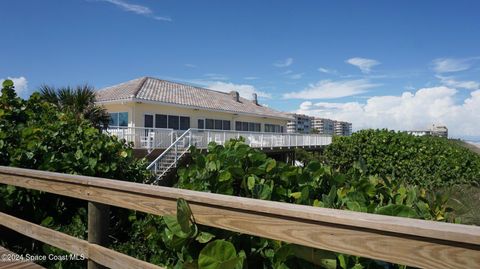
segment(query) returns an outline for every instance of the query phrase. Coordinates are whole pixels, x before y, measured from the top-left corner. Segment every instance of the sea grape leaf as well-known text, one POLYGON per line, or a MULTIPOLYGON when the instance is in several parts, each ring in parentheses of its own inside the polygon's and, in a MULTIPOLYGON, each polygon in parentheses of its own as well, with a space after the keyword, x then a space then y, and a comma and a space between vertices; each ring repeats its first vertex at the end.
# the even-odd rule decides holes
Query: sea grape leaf
POLYGON ((415 210, 407 206, 403 205, 390 204, 390 205, 385 206, 381 207, 376 210, 376 214, 388 215, 393 216, 405 217, 412 218, 418 218, 418 215, 415 210))
POLYGON ((232 177, 231 173, 229 171, 225 170, 224 170, 220 172, 219 177, 219 181, 221 182, 230 180, 232 177))
POLYGON ((191 222, 192 213, 190 208, 186 200, 180 197, 177 201, 177 220, 183 233, 189 234, 190 233, 192 229, 191 230, 192 220, 191 222))
POLYGON ((291 257, 296 257, 303 260, 310 262, 313 264, 321 266, 322 268, 331 269, 336 269, 337 265, 336 255, 332 252, 327 251, 294 244, 287 244, 278 249, 275 255, 275 262, 278 267, 285 262, 291 257))
POLYGON ((233 244, 224 240, 216 240, 207 244, 200 252, 198 260, 199 269, 213 269, 234 268, 239 263, 243 261, 243 259, 237 255, 235 248, 233 244))
POLYGON ((247 186, 249 190, 253 190, 253 188, 255 185, 255 177, 253 176, 249 176, 247 180, 247 186))
POLYGON ((175 235, 181 238, 188 238, 189 236, 189 234, 182 231, 182 229, 178 221, 176 216, 171 216, 167 215, 162 217, 169 230, 175 235))
POLYGON ((206 243, 208 242, 216 236, 212 234, 207 232, 200 232, 195 239, 196 240, 201 243, 206 243))
POLYGON ((267 162, 265 170, 267 173, 274 169, 276 166, 276 161, 273 159, 268 159, 267 162))

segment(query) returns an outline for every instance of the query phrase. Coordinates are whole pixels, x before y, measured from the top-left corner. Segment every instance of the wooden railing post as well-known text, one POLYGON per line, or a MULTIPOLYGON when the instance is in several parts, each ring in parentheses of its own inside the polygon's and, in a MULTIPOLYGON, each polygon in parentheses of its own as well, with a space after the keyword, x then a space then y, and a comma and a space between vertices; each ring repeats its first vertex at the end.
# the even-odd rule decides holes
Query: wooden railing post
MULTIPOLYGON (((88 202, 88 242, 94 244, 107 247, 108 245, 108 235, 110 207, 104 204, 92 202, 88 202)), ((88 260, 88 269, 101 269, 107 268, 91 260, 88 260)))

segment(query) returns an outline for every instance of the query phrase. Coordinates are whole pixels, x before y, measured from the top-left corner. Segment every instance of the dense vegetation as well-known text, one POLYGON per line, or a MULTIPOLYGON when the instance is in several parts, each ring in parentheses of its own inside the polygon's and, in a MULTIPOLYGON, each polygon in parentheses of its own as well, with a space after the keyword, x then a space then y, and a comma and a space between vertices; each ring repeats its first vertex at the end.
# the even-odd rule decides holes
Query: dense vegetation
POLYGON ((418 137, 404 133, 385 130, 362 130, 349 137, 335 137, 333 143, 327 147, 322 157, 323 162, 342 171, 348 171, 356 160, 361 160, 365 163, 366 173, 372 175, 387 176, 392 175, 396 178, 425 187, 434 187, 447 186, 455 184, 463 184, 480 185, 480 156, 450 140, 442 138, 426 136, 418 137))
MULTIPOLYGON (((268 200, 373 213, 442 221, 454 221, 454 215, 446 204, 448 198, 439 193, 428 192, 416 186, 405 184, 400 180, 388 177, 368 176, 365 172, 365 167, 356 161, 353 168, 342 174, 316 161, 310 162, 305 168, 293 166, 270 159, 263 153, 246 145, 241 141, 232 140, 224 146, 210 144, 207 156, 195 149, 191 150, 192 162, 186 167, 179 170, 179 178, 175 186, 181 188, 268 200)), ((385 268, 385 263, 298 246, 237 233, 204 227, 197 227, 185 230, 179 228, 181 220, 176 221, 137 214, 130 217, 135 220, 133 226, 134 234, 129 242, 119 245, 119 249, 131 255, 148 260, 157 261, 161 264, 177 268, 185 267, 190 268, 223 268, 221 267, 202 267, 202 252, 207 248, 212 248, 210 255, 222 260, 220 244, 228 248, 232 255, 222 261, 227 262, 234 258, 236 265, 248 268, 385 268)))
MULTIPOLYGON (((151 176, 147 170, 144 162, 136 160, 132 155, 131 147, 120 142, 115 138, 103 134, 81 115, 76 114, 68 109, 61 109, 55 104, 50 103, 41 98, 38 93, 33 94, 27 101, 16 96, 12 81, 6 80, 3 84, 0 100, 0 165, 10 166, 92 176, 120 179, 124 178, 140 182, 147 181, 151 176)), ((82 238, 86 236, 86 202, 11 186, 0 185, 0 211, 7 213, 32 222, 52 227, 82 238)), ((27 250, 31 253, 37 253, 57 251, 37 241, 32 244, 30 239, 18 236, 8 231, 0 231, 0 240, 1 244, 19 253, 23 253, 27 250)))

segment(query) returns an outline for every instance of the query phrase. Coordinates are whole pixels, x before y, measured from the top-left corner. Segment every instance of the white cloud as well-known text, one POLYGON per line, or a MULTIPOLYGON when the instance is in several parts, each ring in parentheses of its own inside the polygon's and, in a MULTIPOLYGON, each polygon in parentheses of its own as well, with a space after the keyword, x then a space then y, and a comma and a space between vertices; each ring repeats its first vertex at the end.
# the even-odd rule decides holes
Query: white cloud
POLYGON ((424 129, 433 124, 445 124, 449 129, 449 133, 454 137, 480 136, 480 125, 476 124, 480 121, 480 90, 472 91, 470 96, 459 103, 456 102, 459 97, 456 89, 451 88, 444 86, 438 87, 424 88, 414 92, 404 92, 399 96, 377 96, 369 98, 365 103, 354 102, 342 103, 333 103, 323 102, 319 103, 303 102, 296 112, 311 115, 349 121, 353 123, 354 129, 375 128, 386 128, 398 130, 403 130, 424 129))
POLYGON ((252 95, 253 93, 257 93, 258 97, 269 98, 271 98, 271 94, 261 91, 257 90, 253 85, 243 84, 233 84, 235 83, 216 81, 218 82, 213 82, 208 85, 208 88, 214 90, 223 92, 227 92, 235 91, 239 92, 240 96, 241 96, 248 99, 252 99, 252 95))
POLYGON ((298 80, 296 79, 301 79, 303 77, 304 73, 298 73, 290 75, 289 74, 288 78, 298 80))
POLYGON ((457 72, 466 70, 470 68, 472 58, 466 59, 443 58, 438 58, 438 59, 433 60, 433 68, 435 72, 440 73, 457 72))
POLYGON ((252 76, 248 76, 243 78, 246 80, 256 80, 260 78, 258 77, 252 76))
POLYGON ((346 59, 346 63, 348 63, 357 67, 361 70, 362 73, 369 73, 371 72, 371 68, 375 66, 380 64, 381 63, 377 61, 372 59, 362 58, 358 57, 354 57, 347 60, 346 59))
POLYGON ((131 12, 140 15, 155 19, 155 20, 166 21, 172 21, 171 18, 162 16, 157 16, 149 7, 140 5, 134 4, 129 3, 123 0, 98 0, 100 1, 107 2, 114 5, 119 7, 128 12, 131 12))
POLYGON ((379 84, 375 84, 366 79, 358 79, 356 80, 344 80, 338 81, 326 80, 322 80, 314 84, 309 85, 306 89, 298 92, 292 92, 284 94, 283 98, 288 99, 292 98, 297 99, 330 99, 343 97, 356 95, 364 93, 369 89, 374 87, 379 86, 379 84))
POLYGON ((193 64, 187 63, 188 64, 184 64, 185 67, 192 68, 196 68, 197 66, 193 64))
POLYGON ((20 77, 8 77, 5 79, 0 79, 0 87, 4 80, 8 79, 12 80, 14 84, 15 90, 18 96, 25 97, 26 99, 28 92, 28 82, 26 78, 22 76, 20 77))
POLYGON ((465 89, 474 90, 480 89, 480 83, 475 81, 459 81, 452 77, 448 77, 437 75, 436 77, 440 80, 443 85, 455 88, 461 88, 465 89))
POLYGON ((321 68, 318 68, 318 71, 323 73, 330 74, 337 74, 338 72, 336 70, 324 68, 323 67, 319 67, 321 68))
POLYGON ((273 64, 276 67, 286 67, 290 66, 293 62, 293 58, 288 58, 282 61, 279 61, 273 64))

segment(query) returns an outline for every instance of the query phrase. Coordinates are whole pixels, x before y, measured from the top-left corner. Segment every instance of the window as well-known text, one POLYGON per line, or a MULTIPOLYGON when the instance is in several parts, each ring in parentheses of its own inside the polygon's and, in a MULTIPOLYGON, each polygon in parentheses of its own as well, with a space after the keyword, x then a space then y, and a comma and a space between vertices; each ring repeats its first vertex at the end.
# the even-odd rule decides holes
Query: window
POLYGON ((180 129, 183 130, 188 130, 190 127, 190 119, 189 117, 185 117, 181 116, 180 119, 180 129))
POLYGON ((198 129, 204 129, 205 128, 204 124, 204 120, 203 119, 199 119, 198 122, 198 129))
MULTIPOLYGON (((226 120, 210 119, 205 119, 205 129, 220 130, 231 130, 230 125, 230 121, 226 120)), ((200 119, 199 121, 199 127, 200 125, 200 119)))
POLYGON ((179 128, 179 117, 177 116, 168 115, 168 128, 176 130, 180 129, 179 128))
POLYGON ((260 132, 261 130, 261 123, 247 122, 236 121, 235 125, 235 129, 238 131, 245 131, 256 132, 260 132))
POLYGON ((153 115, 144 115, 144 127, 147 128, 151 128, 155 127, 153 125, 153 115))
POLYGON ((205 122, 206 122, 206 126, 205 129, 214 129, 214 120, 212 119, 206 119, 205 122))
POLYGON ((222 130, 222 120, 215 120, 215 129, 218 130, 222 130))
POLYGON ((283 133, 281 132, 283 132, 283 126, 271 124, 265 124, 265 132, 283 133))
POLYGON ((178 130, 186 130, 190 128, 190 117, 171 115, 157 114, 153 115, 155 116, 146 114, 144 117, 145 121, 143 122, 145 123, 144 127, 149 128, 168 128, 178 130))
POLYGON ((248 125, 249 127, 248 122, 242 122, 242 130, 244 131, 248 131, 248 125))
POLYGON ((158 128, 168 128, 168 119, 167 115, 156 114, 155 117, 155 127, 158 128))
POLYGON ((223 123, 223 130, 231 130, 230 123, 230 121, 224 120, 223 123))
POLYGON ((128 126, 128 112, 112 112, 114 113, 109 113, 110 117, 109 125, 112 126, 128 126))
POLYGON ((128 126, 128 112, 122 112, 118 113, 119 122, 119 126, 128 126))

